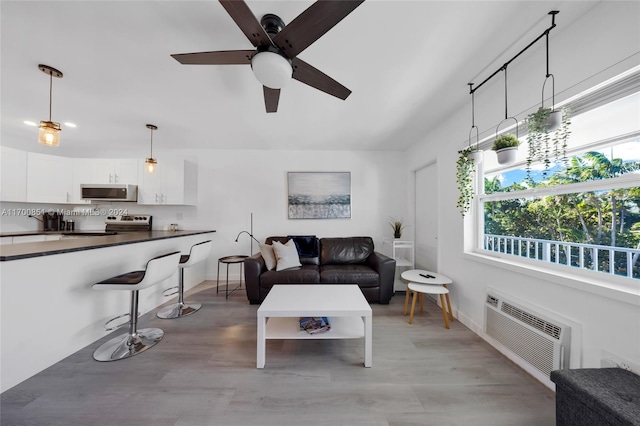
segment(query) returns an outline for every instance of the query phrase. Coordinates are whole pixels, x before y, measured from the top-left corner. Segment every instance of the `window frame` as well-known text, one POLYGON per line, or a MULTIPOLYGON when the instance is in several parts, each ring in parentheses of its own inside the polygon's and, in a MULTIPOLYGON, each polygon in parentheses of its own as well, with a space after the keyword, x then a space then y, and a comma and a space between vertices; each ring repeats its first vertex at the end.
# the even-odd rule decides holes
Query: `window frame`
MULTIPOLYGON (((606 179, 602 179, 543 188, 533 188, 526 190, 484 194, 484 166, 481 162, 476 168, 474 183, 475 196, 468 216, 465 221, 465 245, 464 256, 471 260, 495 266, 520 273, 633 304, 640 305, 640 280, 593 270, 583 269, 492 251, 484 250, 484 203, 519 198, 526 198, 603 190, 614 188, 621 189, 639 186, 640 177, 637 172, 606 179)), ((582 113, 637 92, 640 85, 640 65, 626 72, 586 91, 556 106, 557 109, 567 105, 574 115, 582 113)), ((574 153, 594 150, 601 146, 614 144, 640 137, 640 130, 584 145, 572 150, 574 153)), ((478 143, 479 149, 489 149, 494 137, 488 137, 478 143)))

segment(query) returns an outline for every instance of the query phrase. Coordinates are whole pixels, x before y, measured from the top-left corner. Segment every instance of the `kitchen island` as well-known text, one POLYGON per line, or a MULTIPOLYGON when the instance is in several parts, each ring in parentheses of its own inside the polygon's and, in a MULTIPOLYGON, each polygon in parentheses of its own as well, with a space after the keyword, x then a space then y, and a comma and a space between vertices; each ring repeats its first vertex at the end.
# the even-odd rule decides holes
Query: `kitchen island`
MULTIPOLYGON (((156 256, 176 251, 187 254, 193 245, 213 238, 214 230, 185 231, 152 231, 81 237, 63 240, 0 245, 0 304, 1 326, 0 347, 1 393, 86 346, 94 344, 108 334, 102 326, 108 319, 128 311, 131 294, 121 291, 93 291, 92 284, 122 273, 144 269, 148 260, 156 256)), ((175 274, 168 280, 140 292, 139 311, 144 314, 173 299, 162 297, 162 290, 178 284, 178 267, 175 274)), ((185 270, 185 291, 205 280, 207 264, 215 262, 204 262, 185 270)))
POLYGON ((39 235, 62 235, 61 240, 16 244, 0 245, 0 261, 7 261, 23 259, 34 257, 54 255, 79 251, 98 249, 107 247, 153 241, 211 233, 216 231, 181 230, 183 231, 153 231, 118 233, 89 232, 85 231, 67 232, 63 234, 54 231, 46 232, 20 232, 0 234, 0 237, 39 235))

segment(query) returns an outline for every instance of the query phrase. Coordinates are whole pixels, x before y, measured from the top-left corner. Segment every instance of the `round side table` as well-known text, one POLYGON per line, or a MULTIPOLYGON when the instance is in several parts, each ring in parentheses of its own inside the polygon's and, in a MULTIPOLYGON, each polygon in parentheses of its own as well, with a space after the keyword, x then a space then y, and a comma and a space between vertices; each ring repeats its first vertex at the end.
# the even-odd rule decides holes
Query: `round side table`
POLYGON ((242 278, 243 266, 244 260, 249 256, 243 255, 232 255, 230 256, 226 256, 218 259, 218 266, 216 288, 216 295, 218 292, 219 282, 220 264, 222 263, 226 265, 226 277, 225 298, 226 298, 235 291, 241 288, 242 284, 242 278), (229 293, 229 264, 236 264, 240 263, 240 284, 229 293))
POLYGON ((447 285, 452 283, 451 279, 441 274, 425 270, 408 270, 401 274, 401 278, 409 282, 406 294, 403 315, 407 314, 408 305, 410 294, 414 292, 414 297, 409 322, 412 323, 413 315, 415 304, 415 297, 420 297, 421 305, 421 312, 423 307, 423 294, 439 294, 440 296, 446 328, 449 328, 448 320, 454 321, 447 285), (448 319, 447 317, 447 307, 448 309, 448 319), (436 289, 440 286, 440 290, 436 289))

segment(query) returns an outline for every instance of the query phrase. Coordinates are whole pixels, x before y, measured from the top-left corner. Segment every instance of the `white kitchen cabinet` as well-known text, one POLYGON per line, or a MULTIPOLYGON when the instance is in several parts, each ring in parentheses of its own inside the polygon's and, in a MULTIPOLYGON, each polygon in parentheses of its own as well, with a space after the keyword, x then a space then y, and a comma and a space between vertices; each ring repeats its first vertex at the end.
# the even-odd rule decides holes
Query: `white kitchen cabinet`
POLYGON ((73 158, 73 180, 72 203, 90 203, 90 200, 82 200, 80 188, 81 184, 131 184, 136 185, 138 182, 138 159, 108 159, 86 158, 73 158))
POLYGON ((0 147, 0 201, 23 202, 27 201, 27 152, 7 147, 0 147))
POLYGON ((383 253, 388 256, 396 260, 396 271, 394 279, 394 291, 406 291, 407 285, 400 277, 401 273, 407 270, 415 269, 415 254, 414 243, 413 241, 394 239, 383 239, 383 253))
POLYGON ((147 173, 144 169, 144 160, 140 160, 139 169, 141 170, 138 191, 138 204, 156 205, 160 204, 165 205, 195 205, 196 201, 197 187, 197 178, 195 164, 185 160, 175 159, 159 159, 155 173, 147 173))
POLYGON ((138 184, 138 159, 91 159, 90 161, 93 167, 92 181, 83 183, 104 184, 138 184))
POLYGON ((12 244, 13 242, 13 237, 0 237, 0 245, 12 244))
POLYGON ((28 152, 27 157, 27 202, 70 203, 72 196, 73 174, 71 158, 28 152))

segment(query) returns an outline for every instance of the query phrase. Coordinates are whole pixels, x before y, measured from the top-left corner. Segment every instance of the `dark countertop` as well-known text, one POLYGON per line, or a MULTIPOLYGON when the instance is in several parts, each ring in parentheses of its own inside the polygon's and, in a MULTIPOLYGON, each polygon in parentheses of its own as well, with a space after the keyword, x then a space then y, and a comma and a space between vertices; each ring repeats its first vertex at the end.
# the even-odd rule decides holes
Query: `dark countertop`
MULTIPOLYGON (((51 241, 0 245, 0 261, 9 261, 44 256, 96 249, 114 246, 139 243, 143 242, 196 235, 217 232, 213 230, 181 230, 179 231, 157 231, 122 233, 111 235, 83 236, 79 238, 74 238, 51 241)), ((61 234, 60 230, 50 232, 12 233, 2 234, 2 236, 17 236, 51 234, 61 234)), ((76 231, 75 234, 79 236, 87 231, 76 231)))
POLYGON ((71 236, 76 235, 81 236, 94 235, 98 236, 105 235, 112 235, 117 233, 115 232, 107 232, 103 230, 76 230, 74 231, 18 231, 14 232, 0 233, 0 237, 32 236, 39 235, 60 235, 71 236))

